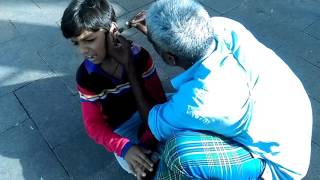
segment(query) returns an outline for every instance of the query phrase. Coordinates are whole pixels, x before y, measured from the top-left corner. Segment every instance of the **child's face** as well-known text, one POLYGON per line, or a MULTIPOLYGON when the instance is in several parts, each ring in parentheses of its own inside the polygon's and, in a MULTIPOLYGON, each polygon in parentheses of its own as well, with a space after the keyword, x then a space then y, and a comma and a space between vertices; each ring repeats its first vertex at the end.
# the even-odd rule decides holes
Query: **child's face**
POLYGON ((95 32, 86 30, 81 33, 78 37, 71 38, 72 42, 79 47, 80 52, 84 55, 86 59, 90 60, 92 63, 97 64, 101 64, 104 60, 108 59, 106 49, 106 44, 105 36, 109 36, 106 38, 112 38, 111 33, 111 32, 106 33, 106 30, 100 30, 95 32))

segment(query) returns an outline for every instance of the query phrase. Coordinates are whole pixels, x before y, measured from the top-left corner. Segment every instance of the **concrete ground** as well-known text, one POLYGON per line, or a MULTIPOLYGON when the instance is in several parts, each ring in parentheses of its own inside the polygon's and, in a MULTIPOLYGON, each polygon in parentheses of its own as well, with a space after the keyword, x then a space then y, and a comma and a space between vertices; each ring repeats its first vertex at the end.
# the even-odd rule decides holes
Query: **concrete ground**
MULTIPOLYGON (((75 72, 81 58, 70 42, 64 39, 59 29, 59 20, 69 0, 0 0, 0 165, 0 180, 56 180, 73 179, 77 180, 122 179, 132 179, 116 163, 112 154, 107 152, 88 138, 84 130, 82 122, 78 95, 75 89, 75 72)), ((320 118, 320 0, 199 0, 213 16, 224 16, 232 18, 241 22, 262 42, 279 54, 299 77, 302 81, 311 99, 314 115, 311 165, 306 179, 320 179, 320 138, 319 134, 320 118)), ((148 8, 154 0, 112 0, 120 25, 140 10, 148 8)), ((169 67, 162 63, 144 37, 135 30, 130 30, 124 33, 132 39, 142 44, 152 52, 161 78, 167 90, 170 90, 169 79, 181 70, 169 67)))

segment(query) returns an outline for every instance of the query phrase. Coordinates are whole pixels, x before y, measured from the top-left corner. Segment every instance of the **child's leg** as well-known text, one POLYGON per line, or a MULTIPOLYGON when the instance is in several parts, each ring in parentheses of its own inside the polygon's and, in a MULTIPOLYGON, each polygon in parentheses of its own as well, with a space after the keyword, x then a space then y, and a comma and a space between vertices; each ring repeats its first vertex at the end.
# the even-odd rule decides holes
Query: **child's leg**
POLYGON ((265 165, 263 160, 252 157, 249 151, 240 144, 230 139, 213 134, 207 134, 196 132, 184 132, 178 134, 167 142, 162 156, 160 166, 158 169, 155 179, 171 179, 175 177, 182 179, 188 178, 193 179, 257 179, 263 172, 265 165), (164 169, 166 165, 168 169, 164 169))
MULTIPOLYGON (((138 112, 134 113, 131 118, 127 120, 127 121, 114 131, 116 133, 124 137, 126 137, 133 143, 137 143, 137 145, 139 141, 138 138, 138 132, 139 128, 142 123, 142 121, 138 112)), ((132 172, 129 167, 127 162, 123 158, 118 156, 115 153, 115 156, 117 160, 121 167, 129 173, 132 174, 132 172)))

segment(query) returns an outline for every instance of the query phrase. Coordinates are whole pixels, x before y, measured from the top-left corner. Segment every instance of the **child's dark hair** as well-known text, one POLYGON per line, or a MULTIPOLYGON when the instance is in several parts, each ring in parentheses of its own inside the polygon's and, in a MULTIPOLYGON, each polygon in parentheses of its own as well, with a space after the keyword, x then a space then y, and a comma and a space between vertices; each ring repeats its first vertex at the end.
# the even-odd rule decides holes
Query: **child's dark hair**
POLYGON ((81 34, 83 30, 93 31, 97 31, 101 28, 110 29, 111 23, 116 21, 116 18, 114 10, 111 5, 107 0, 73 0, 65 10, 61 22, 61 29, 63 34, 65 38, 77 37, 81 34))

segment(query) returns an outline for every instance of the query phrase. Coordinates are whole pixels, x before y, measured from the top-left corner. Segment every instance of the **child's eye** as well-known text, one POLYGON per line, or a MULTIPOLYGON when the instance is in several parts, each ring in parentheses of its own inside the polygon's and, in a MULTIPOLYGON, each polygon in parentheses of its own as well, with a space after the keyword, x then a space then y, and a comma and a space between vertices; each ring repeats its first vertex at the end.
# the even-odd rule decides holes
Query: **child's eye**
POLYGON ((96 39, 94 38, 93 39, 89 39, 85 40, 88 42, 92 42, 96 39))

